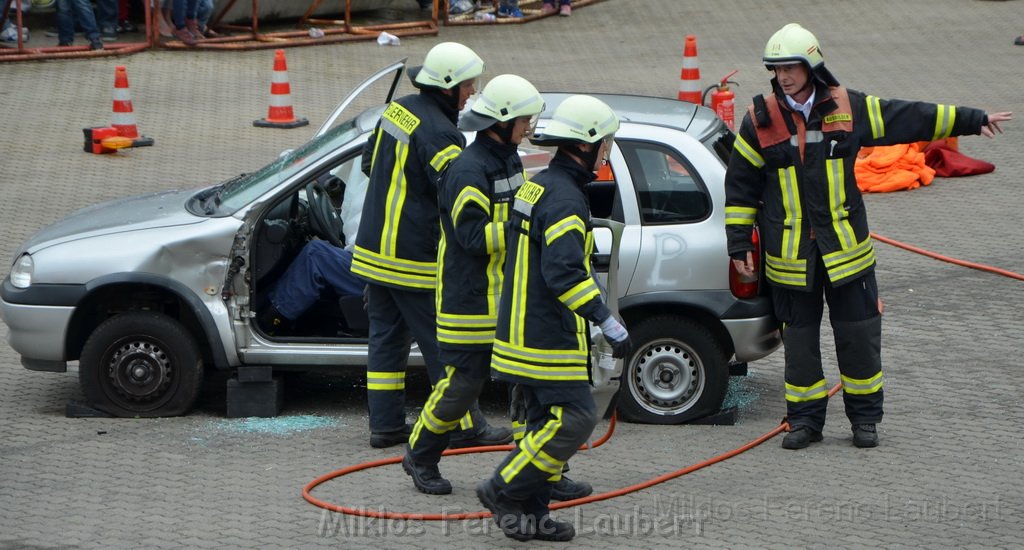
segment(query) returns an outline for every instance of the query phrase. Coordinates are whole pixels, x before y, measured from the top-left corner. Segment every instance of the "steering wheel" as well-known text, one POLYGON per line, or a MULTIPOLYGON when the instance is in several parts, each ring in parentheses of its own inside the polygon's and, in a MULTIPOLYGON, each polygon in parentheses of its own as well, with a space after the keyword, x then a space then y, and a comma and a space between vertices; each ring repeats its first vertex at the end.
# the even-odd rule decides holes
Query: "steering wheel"
POLYGON ((343 228, 343 222, 338 211, 333 206, 330 195, 326 191, 323 185, 318 180, 308 184, 305 189, 309 208, 311 229, 315 235, 328 241, 333 245, 341 248, 345 247, 343 228))

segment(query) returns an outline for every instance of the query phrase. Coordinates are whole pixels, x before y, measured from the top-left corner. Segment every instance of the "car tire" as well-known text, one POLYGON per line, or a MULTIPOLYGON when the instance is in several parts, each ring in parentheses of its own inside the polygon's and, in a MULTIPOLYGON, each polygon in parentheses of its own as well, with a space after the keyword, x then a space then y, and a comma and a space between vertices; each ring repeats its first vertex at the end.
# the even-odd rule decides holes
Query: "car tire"
POLYGON ((727 356, 721 345, 705 327, 685 318, 669 315, 663 315, 646 319, 629 329, 634 346, 634 352, 625 364, 618 396, 618 410, 623 419, 632 422, 655 424, 681 424, 717 412, 721 407, 728 385, 727 356))
POLYGON ((97 408, 119 417, 153 417, 182 415, 190 410, 199 393, 203 377, 203 364, 199 349, 193 337, 179 322, 164 314, 153 312, 129 312, 116 315, 101 323, 88 338, 81 353, 79 368, 80 385, 88 401, 97 408))

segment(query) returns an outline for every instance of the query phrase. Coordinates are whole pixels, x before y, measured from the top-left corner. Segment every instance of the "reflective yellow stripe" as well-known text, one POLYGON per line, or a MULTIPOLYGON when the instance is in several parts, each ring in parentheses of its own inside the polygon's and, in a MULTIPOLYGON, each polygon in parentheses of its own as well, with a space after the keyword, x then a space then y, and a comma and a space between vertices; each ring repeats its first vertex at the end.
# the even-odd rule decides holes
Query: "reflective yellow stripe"
POLYGON ((807 274, 806 259, 786 259, 767 254, 765 255, 766 265, 766 274, 771 280, 781 284, 793 286, 805 286, 807 274))
POLYGON ((734 149, 750 162, 753 166, 759 169, 765 165, 765 160, 759 153, 744 140, 743 137, 737 134, 734 145, 734 149))
MULTIPOLYGON (((518 240, 514 267, 515 271, 515 279, 513 283, 513 287, 511 312, 509 340, 512 344, 522 344, 525 340, 525 323, 527 294, 529 251, 529 237, 525 234, 520 234, 518 240)), ((528 222, 523 221, 524 232, 528 233, 529 229, 528 222)))
POLYGON ((600 291, 593 279, 589 277, 585 280, 580 282, 558 297, 559 301, 566 305, 569 308, 574 311, 595 297, 600 295, 600 291))
POLYGON ((486 195, 476 188, 467 186, 461 190, 455 201, 452 210, 451 218, 453 225, 457 226, 459 222, 458 219, 463 209, 468 203, 473 202, 479 205, 484 212, 490 212, 490 201, 486 195))
POLYGON ((512 345, 499 339, 495 339, 491 362, 492 368, 506 374, 538 380, 559 381, 588 381, 587 362, 587 352, 578 350, 543 350, 512 345))
POLYGON ((404 390, 405 386, 405 372, 394 372, 372 371, 367 371, 367 390, 404 390))
POLYGON ((803 402, 826 398, 828 393, 825 379, 823 379, 810 386, 797 386, 787 383, 785 384, 786 392, 786 400, 790 402, 803 402))
POLYGON ((484 231, 485 235, 485 246, 488 253, 495 254, 504 251, 506 243, 505 240, 505 231, 504 222, 499 221, 488 223, 485 227, 484 231))
POLYGON ((549 247, 554 240, 566 233, 573 230, 579 231, 580 235, 585 239, 586 231, 586 227, 582 220, 577 215, 571 215, 557 222, 549 227, 545 231, 545 237, 546 243, 549 247))
POLYGON ((400 218, 407 192, 404 168, 408 157, 408 145, 400 142, 396 142, 395 149, 396 160, 392 169, 391 182, 387 194, 384 213, 384 221, 381 239, 381 250, 385 255, 394 256, 397 245, 400 218))
POLYGON ((462 418, 459 422, 459 426, 461 430, 471 430, 474 426, 471 415, 468 411, 462 418))
POLYGON ((459 146, 452 144, 437 153, 430 162, 431 167, 437 172, 440 172, 447 164, 449 162, 455 158, 460 154, 461 150, 459 146))
POLYGON ((856 237, 852 226, 848 220, 848 213, 845 208, 846 199, 845 188, 844 159, 826 159, 826 168, 832 225, 842 249, 848 249, 854 246, 856 237))
POLYGON ((524 437, 526 433, 526 423, 518 421, 511 421, 511 428, 513 436, 513 440, 517 442, 521 441, 524 437))
POLYGON ((754 225, 756 220, 757 208, 734 206, 727 206, 725 210, 725 225, 754 225))
POLYGON ((875 264, 876 258, 870 235, 864 241, 849 249, 823 255, 822 259, 828 273, 830 281, 835 282, 857 275, 868 268, 875 264))
POLYGON ((938 105, 937 108, 935 130, 932 141, 942 139, 950 136, 954 126, 956 115, 956 107, 949 105, 938 105))
POLYGON ((527 434, 519 444, 517 455, 501 470, 500 474, 506 483, 510 483, 522 470, 528 464, 533 460, 536 452, 554 437, 562 426, 563 407, 559 406, 553 406, 549 408, 553 418, 536 432, 527 434))
POLYGON ((856 379, 841 375, 844 392, 855 395, 863 395, 875 393, 879 391, 883 388, 883 376, 881 371, 871 377, 866 379, 856 379))
POLYGON ((351 270, 354 274, 371 279, 402 286, 429 289, 435 288, 436 282, 437 264, 433 262, 421 262, 386 256, 355 245, 351 270))
MULTIPOLYGON (((450 365, 445 366, 446 376, 437 383, 424 406, 424 407, 418 420, 430 431, 439 435, 450 431, 459 423, 459 419, 447 421, 437 418, 434 412, 436 410, 437 404, 444 396, 450 386, 451 378, 455 371, 454 367, 450 365)), ((414 446, 414 439, 410 437, 410 446, 414 446)), ((418 437, 418 433, 412 434, 418 437)))
POLYGON ((454 343, 466 343, 473 344, 490 343, 493 339, 497 319, 495 314, 457 314, 437 311, 437 334, 439 339, 454 343))
POLYGON ((799 244, 801 235, 802 215, 802 209, 795 168, 791 167, 779 169, 778 173, 781 195, 785 212, 784 225, 782 236, 782 248, 780 252, 783 258, 790 259, 797 259, 799 252, 799 244))
POLYGON ((880 98, 869 95, 866 98, 866 106, 868 113, 868 117, 873 139, 879 139, 885 136, 885 129, 884 120, 881 109, 880 98))

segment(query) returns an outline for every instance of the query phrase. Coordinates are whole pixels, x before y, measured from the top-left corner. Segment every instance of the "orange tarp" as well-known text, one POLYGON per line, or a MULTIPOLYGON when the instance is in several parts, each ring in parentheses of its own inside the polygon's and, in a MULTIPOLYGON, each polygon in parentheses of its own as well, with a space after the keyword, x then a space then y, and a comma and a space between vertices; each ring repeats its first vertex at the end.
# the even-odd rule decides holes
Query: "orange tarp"
POLYGON ((861 149, 855 164, 855 173, 859 189, 863 192, 887 192, 914 189, 923 185, 929 185, 935 177, 935 170, 925 165, 925 156, 919 143, 887 146, 868 147, 861 149))

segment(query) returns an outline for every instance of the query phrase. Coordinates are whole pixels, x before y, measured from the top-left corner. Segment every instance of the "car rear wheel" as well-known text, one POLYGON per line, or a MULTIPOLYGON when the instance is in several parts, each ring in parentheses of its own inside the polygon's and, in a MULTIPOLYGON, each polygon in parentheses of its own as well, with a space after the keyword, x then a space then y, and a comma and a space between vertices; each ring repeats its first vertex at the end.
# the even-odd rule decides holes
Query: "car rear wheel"
POLYGON ((619 392, 618 409, 624 420, 654 424, 680 424, 717 412, 721 407, 728 384, 727 357, 721 346, 705 327, 681 317, 664 315, 646 319, 629 330, 636 350, 626 363, 619 392))
POLYGON ((164 314, 153 312, 127 312, 109 318, 96 328, 86 342, 80 358, 79 373, 80 384, 87 399, 95 406, 116 416, 129 417, 151 417, 180 415, 189 411, 198 395, 203 376, 203 365, 198 347, 192 336, 179 322, 164 314))

